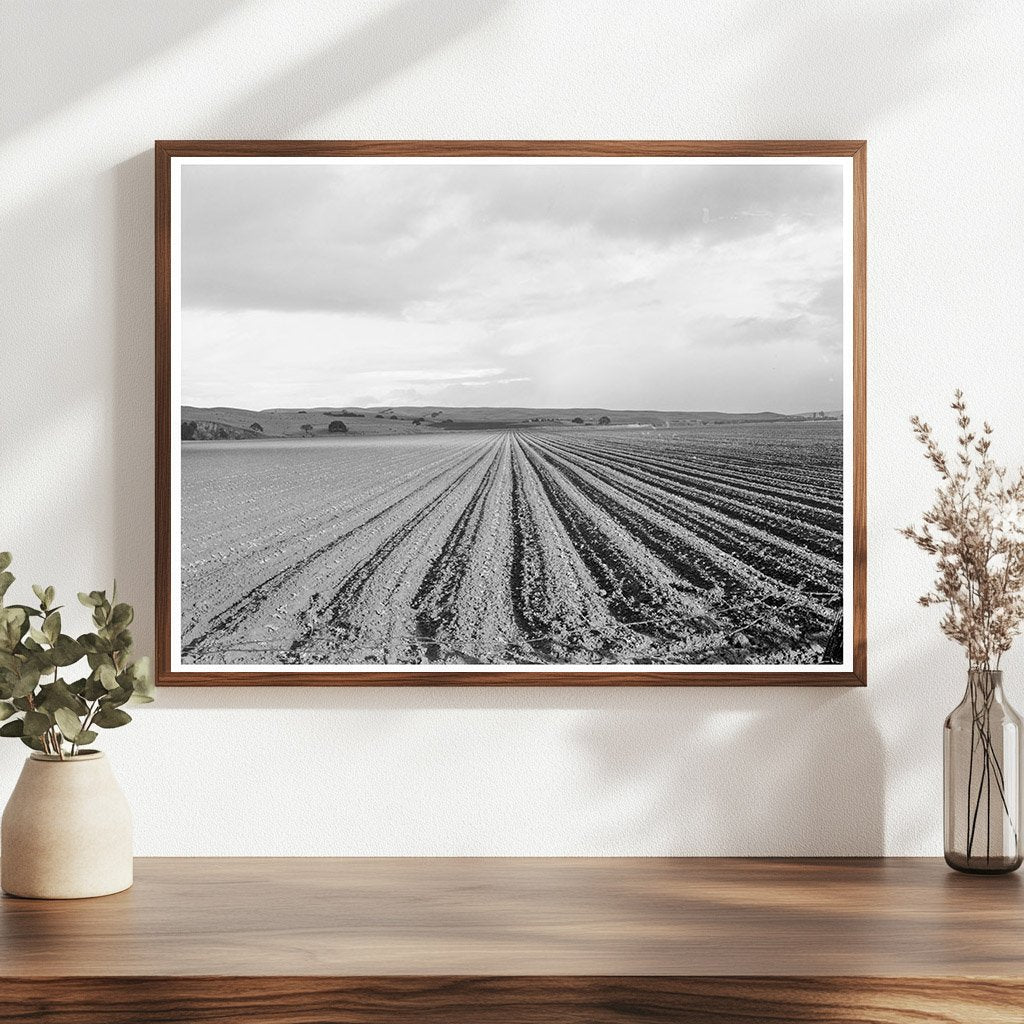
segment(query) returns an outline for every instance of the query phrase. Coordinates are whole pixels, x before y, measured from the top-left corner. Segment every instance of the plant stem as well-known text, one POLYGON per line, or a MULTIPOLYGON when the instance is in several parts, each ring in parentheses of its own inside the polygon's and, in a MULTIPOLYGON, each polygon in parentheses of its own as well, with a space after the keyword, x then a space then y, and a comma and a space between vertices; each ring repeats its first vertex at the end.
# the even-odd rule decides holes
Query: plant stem
MULTIPOLYGON (((990 860, 991 852, 991 776, 989 776, 986 788, 986 861, 990 860)), ((991 764, 991 758, 987 748, 986 757, 987 759, 986 764, 991 764)))
MULTIPOLYGON (((978 741, 975 736, 978 729, 978 719, 976 714, 972 713, 972 740, 967 785, 967 799, 966 804, 969 816, 975 754, 978 741)), ((967 853, 969 857, 972 841, 972 834, 970 826, 970 820, 968 819, 967 853)), ((975 700, 974 695, 975 683, 972 678, 969 682, 972 698, 972 710, 975 700)))
POLYGON ((975 670, 984 674, 982 678, 972 678, 969 683, 972 706, 972 743, 968 777, 967 808, 968 812, 966 856, 971 858, 976 844, 981 805, 984 796, 986 807, 985 860, 990 861, 992 853, 992 784, 994 780, 1006 822, 1013 836, 1014 844, 1018 843, 1017 825, 1006 798, 1005 779, 997 750, 992 737, 991 714, 995 693, 987 668, 975 670), (979 748, 984 759, 975 789, 974 780, 974 762, 979 748), (989 685, 983 684, 987 678, 989 685))
MULTIPOLYGON (((49 731, 53 733, 53 739, 57 748, 57 752, 60 760, 65 761, 63 750, 63 737, 58 734, 55 726, 51 726, 49 731)), ((54 670, 53 682, 56 683, 58 677, 59 667, 55 665, 54 670)))

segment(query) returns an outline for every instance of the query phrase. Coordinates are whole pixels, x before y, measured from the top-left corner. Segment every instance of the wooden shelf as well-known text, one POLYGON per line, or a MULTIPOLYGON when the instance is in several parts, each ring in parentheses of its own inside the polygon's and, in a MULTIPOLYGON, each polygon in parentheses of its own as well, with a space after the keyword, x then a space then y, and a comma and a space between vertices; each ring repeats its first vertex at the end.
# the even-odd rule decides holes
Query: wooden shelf
POLYGON ((196 1020, 258 1024, 362 1024, 368 1022, 515 1024, 519 1021, 594 1024, 631 1021, 729 1024, 790 1021, 869 1024, 913 1021, 1024 1022, 1024 892, 1020 876, 964 876, 931 859, 311 859, 139 859, 134 889, 111 897, 84 901, 44 902, 4 898, 0 904, 0 1019, 107 1024, 196 1020))

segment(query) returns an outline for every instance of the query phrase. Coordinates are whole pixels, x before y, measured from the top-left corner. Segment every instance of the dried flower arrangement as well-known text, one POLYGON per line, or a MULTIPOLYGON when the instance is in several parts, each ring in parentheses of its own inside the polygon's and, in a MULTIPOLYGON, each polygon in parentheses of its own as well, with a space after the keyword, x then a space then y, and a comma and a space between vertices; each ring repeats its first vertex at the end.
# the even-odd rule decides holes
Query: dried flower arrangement
POLYGON ((919 604, 944 608, 940 626, 945 635, 964 647, 968 663, 968 686, 963 702, 947 719, 944 734, 947 863, 961 870, 987 872, 1014 870, 1020 865, 1019 720, 1002 698, 1000 663, 1024 624, 1024 468, 1013 477, 990 456, 993 428, 986 422, 979 433, 974 429, 961 391, 957 389, 951 407, 956 414, 959 433, 954 454, 948 456, 936 442, 930 425, 915 416, 911 421, 916 436, 942 480, 931 508, 923 514, 921 526, 907 526, 901 533, 936 560, 938 575, 931 590, 919 598, 919 604))
POLYGON ((962 393, 958 388, 951 406, 956 413, 959 436, 955 457, 947 456, 934 439, 931 426, 916 416, 911 420, 915 434, 942 480, 933 507, 922 516, 923 526, 908 526, 901 532, 927 553, 937 557, 938 576, 932 590, 918 599, 923 606, 940 605, 946 609, 940 624, 942 632, 965 648, 970 669, 986 671, 998 670, 1002 654, 1009 650, 1024 621, 1024 468, 1010 481, 1005 467, 997 465, 990 455, 992 428, 986 421, 979 436, 973 429, 962 393))

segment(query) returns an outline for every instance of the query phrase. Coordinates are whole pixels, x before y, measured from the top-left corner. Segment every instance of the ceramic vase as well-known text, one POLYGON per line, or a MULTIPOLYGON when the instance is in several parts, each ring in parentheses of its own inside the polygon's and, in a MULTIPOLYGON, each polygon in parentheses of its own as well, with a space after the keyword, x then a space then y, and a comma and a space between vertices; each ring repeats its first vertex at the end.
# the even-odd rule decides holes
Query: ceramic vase
POLYGON ((43 899, 70 899, 108 895, 131 887, 133 879, 132 822, 128 805, 103 752, 89 751, 62 760, 52 755, 33 753, 25 763, 0 823, 0 887, 10 895, 43 899))

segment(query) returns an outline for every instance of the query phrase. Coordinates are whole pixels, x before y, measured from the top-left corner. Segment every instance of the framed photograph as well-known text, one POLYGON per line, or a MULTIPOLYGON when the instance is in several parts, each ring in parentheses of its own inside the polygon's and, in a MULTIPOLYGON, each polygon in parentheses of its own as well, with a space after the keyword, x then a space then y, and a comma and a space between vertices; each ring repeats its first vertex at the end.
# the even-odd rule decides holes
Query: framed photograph
POLYGON ((865 144, 861 142, 191 142, 156 143, 157 666, 160 685, 864 685, 865 681, 865 144))

